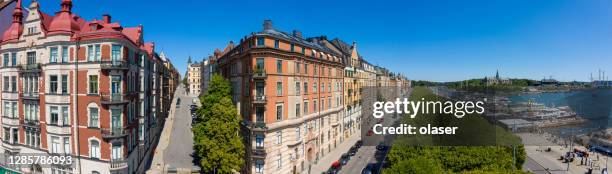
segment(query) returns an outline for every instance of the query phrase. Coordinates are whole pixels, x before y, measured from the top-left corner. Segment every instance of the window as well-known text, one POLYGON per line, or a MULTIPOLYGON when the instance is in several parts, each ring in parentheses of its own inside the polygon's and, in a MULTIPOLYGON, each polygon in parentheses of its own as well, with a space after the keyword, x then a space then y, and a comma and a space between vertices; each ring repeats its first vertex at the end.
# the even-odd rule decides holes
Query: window
POLYGON ((11 136, 10 132, 11 132, 10 128, 4 128, 4 139, 2 140, 8 141, 10 140, 10 136, 11 136))
POLYGON ((58 58, 58 48, 56 47, 51 47, 50 50, 50 63, 56 63, 58 58))
POLYGON ((263 70, 265 68, 264 63, 264 59, 262 58, 257 58, 256 61, 256 70, 263 70))
POLYGON ((295 47, 294 49, 295 45, 293 44, 294 43, 290 44, 290 51, 293 52, 295 51, 295 47))
POLYGON ((282 105, 277 105, 276 108, 276 117, 277 121, 283 120, 282 119, 283 108, 282 105))
POLYGON ((60 142, 60 138, 55 136, 51 136, 51 142, 52 146, 51 149, 51 153, 55 153, 56 154, 60 153, 60 149, 61 147, 60 142))
POLYGON ((3 87, 3 91, 8 92, 10 88, 10 81, 8 76, 4 76, 3 87))
POLYGON ((100 157, 100 146, 99 141, 95 140, 90 140, 89 154, 90 158, 94 158, 99 159, 100 157))
POLYGON ((304 101, 304 106, 303 110, 304 114, 305 115, 309 113, 308 106, 309 102, 308 104, 308 101, 304 101))
POLYGON ((50 124, 57 125, 58 125, 59 119, 58 107, 56 106, 50 106, 50 124))
POLYGON ((264 113, 265 111, 264 107, 257 107, 256 110, 256 122, 264 122, 264 113))
POLYGON ((314 83, 313 86, 313 92, 316 93, 317 93, 317 88, 318 90, 317 85, 317 83, 314 83))
POLYGON ((300 73, 300 63, 299 62, 295 62, 295 71, 296 73, 300 73))
POLYGON ((36 52, 28 52, 26 53, 27 59, 27 64, 35 64, 36 62, 36 52))
POLYGON ((6 66, 10 66, 9 63, 9 53, 5 53, 3 56, 3 66, 8 67, 6 66))
POLYGON ((89 127, 99 127, 99 112, 98 108, 92 107, 90 107, 89 110, 89 127))
POLYGON ((257 40, 257 46, 264 46, 265 41, 264 37, 258 37, 257 40))
POLYGON ((256 147, 263 147, 264 145, 264 139, 263 135, 256 135, 256 147))
POLYGON ((299 125, 298 128, 297 126, 295 130, 296 132, 297 140, 301 140, 301 133, 299 125))
POLYGON ((282 73, 282 60, 277 60, 277 73, 282 73))
POLYGON ((279 40, 275 40, 274 44, 274 48, 278 49, 279 47, 279 40))
POLYGON ((17 80, 16 76, 11 76, 11 92, 17 92, 17 80))
POLYGON ((302 47, 301 49, 301 53, 304 54, 305 54, 305 47, 302 47))
POLYGON ((50 78, 50 82, 49 82, 50 84, 49 93, 53 94, 57 93, 58 87, 58 79, 57 75, 51 75, 50 78))
POLYGON ((19 134, 18 136, 19 132, 19 129, 17 128, 13 128, 12 131, 13 135, 12 136, 13 141, 11 142, 16 143, 20 142, 19 141, 19 134))
POLYGON ((264 165, 262 160, 257 160, 255 164, 255 169, 256 173, 263 173, 263 171, 264 165))
POLYGON ((322 110, 325 110, 325 101, 322 97, 321 102, 321 106, 322 110))
POLYGON ((295 114, 296 112, 296 117, 299 117, 300 115, 300 107, 301 107, 299 103, 297 103, 295 108, 296 108, 295 114))
POLYGON ((276 144, 278 145, 282 144, 282 132, 281 131, 277 131, 276 134, 277 139, 277 143, 276 144))
POLYGON ((61 75, 61 81, 62 89, 61 93, 63 94, 67 94, 68 90, 67 87, 68 89, 68 76, 66 75, 61 75))
POLYGON ((281 154, 276 155, 278 156, 277 163, 277 168, 280 169, 282 168, 282 158, 281 154))
POLYGON ((317 112, 318 108, 317 107, 317 102, 316 98, 313 102, 313 111, 316 112, 317 112))
POLYGON ((66 154, 70 154, 71 150, 70 145, 70 141, 69 137, 64 137, 63 141, 64 140, 63 144, 64 142, 64 153, 66 154))
POLYGON ((305 63, 304 66, 304 73, 307 74, 308 74, 308 64, 305 63))
POLYGON ((277 96, 282 96, 282 82, 277 82, 276 87, 277 85, 277 96))
POLYGON ((112 45, 111 58, 112 61, 116 61, 120 60, 121 56, 121 50, 122 46, 120 45, 112 45))
POLYGON ((300 82, 296 82, 295 86, 296 90, 296 95, 300 95, 300 82))
POLYGON ((308 92, 308 83, 306 82, 304 82, 304 94, 307 94, 308 92))
POLYGON ((122 158, 122 145, 118 143, 114 143, 116 144, 112 144, 111 155, 111 160, 117 160, 122 158))
POLYGON ((68 106, 63 106, 61 107, 62 111, 62 125, 70 125, 69 118, 69 110, 68 106))
POLYGON ((98 76, 96 75, 90 75, 89 78, 89 93, 92 94, 97 94, 98 92, 98 76))
POLYGON ((323 83, 321 83, 321 92, 325 92, 325 84, 323 83))
POLYGON ((68 47, 64 46, 62 47, 61 62, 68 62, 68 56, 69 52, 68 51, 68 47))

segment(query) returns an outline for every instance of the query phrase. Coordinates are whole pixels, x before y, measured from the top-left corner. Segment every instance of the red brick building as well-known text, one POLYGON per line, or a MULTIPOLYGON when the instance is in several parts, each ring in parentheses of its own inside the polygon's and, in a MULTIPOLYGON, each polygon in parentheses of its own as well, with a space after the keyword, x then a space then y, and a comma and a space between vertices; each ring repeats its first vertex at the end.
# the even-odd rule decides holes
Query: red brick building
POLYGON ((63 154, 75 157, 75 165, 43 167, 36 164, 29 167, 17 169, 27 172, 40 171, 47 173, 143 173, 152 154, 164 119, 169 109, 169 101, 174 90, 169 88, 178 81, 178 75, 167 59, 161 57, 155 52, 153 43, 145 43, 143 39, 143 26, 125 27, 112 21, 110 15, 103 15, 101 20, 86 20, 73 13, 71 0, 61 0, 61 10, 53 15, 42 12, 37 1, 33 1, 28 7, 23 7, 19 0, 12 13, 12 25, 3 33, 0 45, 0 85, 2 90, 0 102, 2 140, 0 149, 3 153, 12 155, 23 154, 63 154))

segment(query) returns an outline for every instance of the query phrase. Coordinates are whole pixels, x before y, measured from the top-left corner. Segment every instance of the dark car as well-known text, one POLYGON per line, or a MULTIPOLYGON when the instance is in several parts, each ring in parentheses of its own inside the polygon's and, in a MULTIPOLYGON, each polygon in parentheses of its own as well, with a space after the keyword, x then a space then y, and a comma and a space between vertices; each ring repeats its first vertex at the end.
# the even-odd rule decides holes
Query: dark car
POLYGON ((350 156, 354 156, 356 154, 357 150, 357 148, 353 146, 353 147, 350 148, 349 152, 350 156))
POLYGON ((369 163, 371 164, 365 165, 367 166, 363 168, 361 173, 364 174, 375 174, 379 173, 377 171, 377 166, 375 164, 369 163))
POLYGON ((342 165, 346 165, 348 162, 350 158, 350 156, 346 153, 345 153, 341 155, 340 161, 342 165))
POLYGON ((377 150, 381 151, 385 151, 387 148, 387 147, 384 143, 380 142, 382 143, 379 143, 376 147, 377 150))
POLYGON ((363 145, 363 141, 362 140, 358 140, 355 144, 354 146, 358 148, 359 148, 363 145))

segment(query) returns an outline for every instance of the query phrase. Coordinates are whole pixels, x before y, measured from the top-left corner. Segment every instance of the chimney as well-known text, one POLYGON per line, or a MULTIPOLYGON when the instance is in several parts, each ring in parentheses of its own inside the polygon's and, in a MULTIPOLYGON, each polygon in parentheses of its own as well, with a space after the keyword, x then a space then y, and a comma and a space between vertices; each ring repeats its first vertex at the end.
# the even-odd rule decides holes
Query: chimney
POLYGON ((111 16, 108 14, 104 14, 103 17, 103 21, 106 23, 111 23, 111 16))
POLYGON ((297 30, 293 30, 293 36, 298 38, 302 38, 302 33, 301 32, 297 30))
POLYGON ((273 25, 271 20, 267 19, 268 20, 264 20, 263 26, 264 30, 271 30, 273 29, 273 25))

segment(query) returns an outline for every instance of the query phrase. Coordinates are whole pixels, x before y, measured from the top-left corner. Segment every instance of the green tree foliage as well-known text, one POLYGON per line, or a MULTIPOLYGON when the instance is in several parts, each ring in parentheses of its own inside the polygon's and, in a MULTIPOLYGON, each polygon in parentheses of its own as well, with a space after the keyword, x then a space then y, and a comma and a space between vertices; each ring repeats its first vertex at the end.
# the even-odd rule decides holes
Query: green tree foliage
MULTIPOLYGON (((460 119, 455 119, 451 116, 419 113, 415 118, 404 117, 402 122, 413 125, 420 125, 429 124, 436 125, 440 124, 445 125, 452 125, 456 123, 461 127, 458 133, 452 136, 437 136, 429 135, 407 136, 397 137, 392 147, 387 156, 388 167, 383 169, 383 173, 468 173, 472 174, 489 173, 523 173, 521 169, 526 157, 526 152, 518 137, 510 133, 495 125, 487 126, 488 122, 482 117, 475 115, 467 115, 460 119), (492 145, 474 146, 467 146, 460 144, 473 141, 478 145, 478 143, 490 144, 492 145)), ((428 101, 442 101, 445 99, 435 95, 428 89, 424 87, 415 87, 410 98, 411 101, 418 100, 424 98, 428 101)))
POLYGON ((239 171, 244 163, 245 148, 240 135, 240 124, 241 118, 237 115, 237 110, 231 100, 231 87, 228 81, 219 75, 213 75, 207 93, 199 98, 202 105, 197 111, 197 124, 193 127, 194 139, 194 147, 196 155, 200 158, 200 166, 204 172, 209 173, 216 171, 216 173, 229 173, 239 171))

